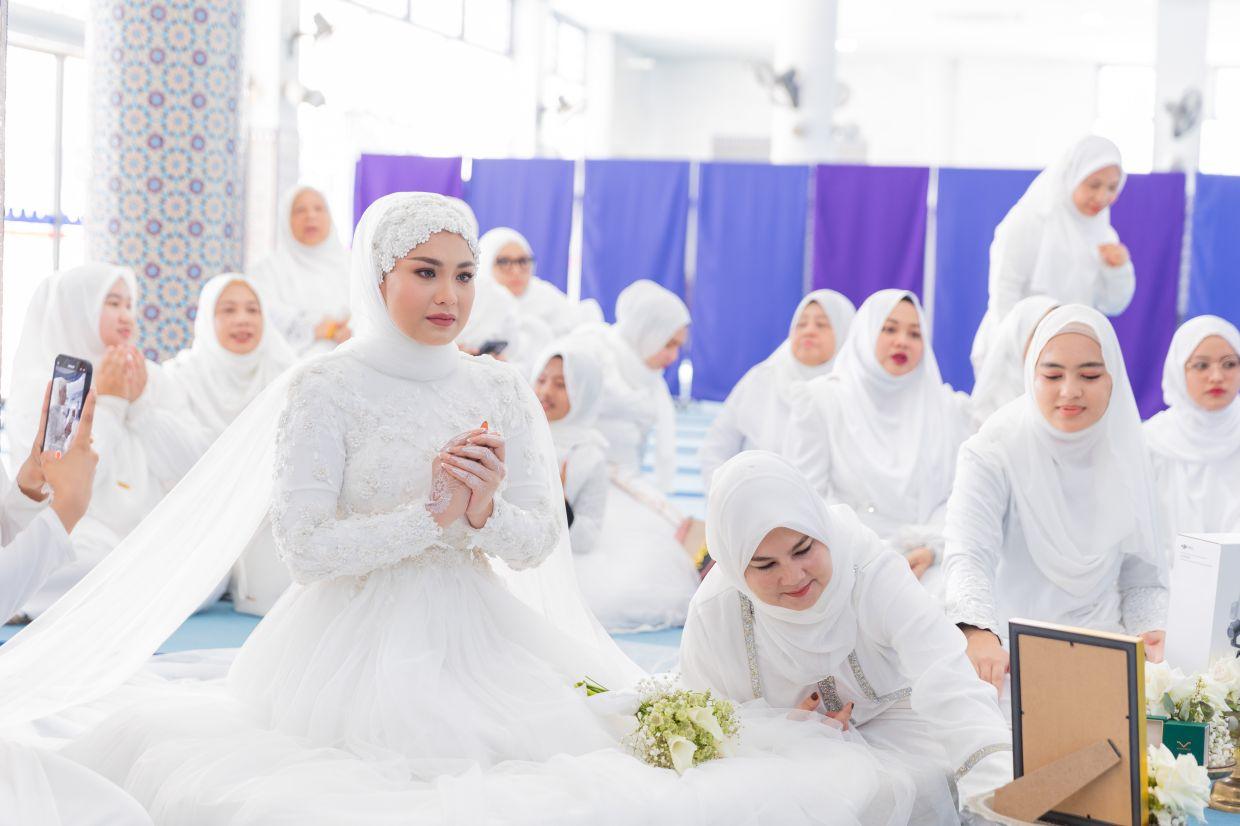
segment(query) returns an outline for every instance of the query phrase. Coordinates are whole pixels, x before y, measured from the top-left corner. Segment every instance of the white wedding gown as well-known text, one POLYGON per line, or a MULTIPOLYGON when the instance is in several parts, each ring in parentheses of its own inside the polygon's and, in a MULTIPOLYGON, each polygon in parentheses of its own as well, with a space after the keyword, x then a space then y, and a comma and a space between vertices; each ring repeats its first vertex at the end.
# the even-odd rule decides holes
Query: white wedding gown
POLYGON ((514 594, 494 566, 535 567, 556 547, 563 529, 562 506, 544 471, 554 463, 529 390, 514 371, 489 359, 464 357, 450 376, 429 382, 392 378, 340 353, 306 367, 292 382, 277 441, 273 528, 284 559, 296 581, 242 648, 225 682, 170 685, 163 696, 120 710, 63 752, 119 784, 147 808, 156 824, 338 824, 763 823, 894 824, 907 822, 915 791, 909 778, 885 769, 882 756, 816 719, 796 721, 768 709, 748 709, 738 755, 691 770, 683 777, 642 764, 619 747, 626 691, 588 699, 570 686, 585 674, 620 688, 633 677, 589 645, 571 638, 514 594), (439 528, 425 509, 432 457, 449 438, 484 422, 507 438, 507 477, 484 529, 439 528))

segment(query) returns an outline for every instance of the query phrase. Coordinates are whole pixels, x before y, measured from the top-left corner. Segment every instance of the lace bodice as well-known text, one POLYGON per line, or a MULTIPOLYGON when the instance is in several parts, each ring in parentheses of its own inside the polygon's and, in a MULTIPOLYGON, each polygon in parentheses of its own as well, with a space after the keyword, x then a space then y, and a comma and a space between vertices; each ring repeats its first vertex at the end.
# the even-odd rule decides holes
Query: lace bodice
POLYGON ((388 377, 347 355, 311 363, 291 384, 277 437, 272 523, 279 554, 299 582, 365 574, 413 558, 425 563, 486 565, 487 555, 518 569, 537 565, 555 548, 560 529, 558 492, 551 492, 550 456, 540 455, 551 442, 538 439, 525 385, 515 371, 490 359, 466 359, 447 378, 423 382, 388 377), (431 485, 431 461, 450 438, 484 422, 507 439, 506 477, 496 497, 494 512, 482 529, 473 530, 463 519, 442 530, 425 508, 431 485))

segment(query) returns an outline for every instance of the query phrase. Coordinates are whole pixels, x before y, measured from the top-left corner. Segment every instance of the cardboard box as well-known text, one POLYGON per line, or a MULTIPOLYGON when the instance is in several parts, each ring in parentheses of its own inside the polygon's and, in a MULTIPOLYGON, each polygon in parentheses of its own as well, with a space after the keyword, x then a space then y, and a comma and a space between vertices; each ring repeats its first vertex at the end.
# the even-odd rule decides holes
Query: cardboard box
POLYGON ((1215 659, 1240 655, 1240 533, 1225 534, 1181 534, 1177 539, 1170 581, 1170 593, 1165 652, 1167 662, 1187 673, 1206 671, 1215 659))

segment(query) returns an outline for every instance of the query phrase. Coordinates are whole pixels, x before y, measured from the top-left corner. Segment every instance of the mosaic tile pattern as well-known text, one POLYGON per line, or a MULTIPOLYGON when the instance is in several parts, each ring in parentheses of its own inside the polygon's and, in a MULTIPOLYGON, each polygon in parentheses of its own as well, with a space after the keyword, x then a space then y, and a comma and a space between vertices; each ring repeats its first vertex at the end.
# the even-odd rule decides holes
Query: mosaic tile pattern
POLYGON ((244 0, 94 0, 90 25, 93 181, 88 222, 89 258, 133 267, 141 287, 134 308, 140 319, 140 347, 154 360, 171 356, 190 342, 200 283, 215 274, 240 267, 242 259, 243 179, 239 135, 244 0))

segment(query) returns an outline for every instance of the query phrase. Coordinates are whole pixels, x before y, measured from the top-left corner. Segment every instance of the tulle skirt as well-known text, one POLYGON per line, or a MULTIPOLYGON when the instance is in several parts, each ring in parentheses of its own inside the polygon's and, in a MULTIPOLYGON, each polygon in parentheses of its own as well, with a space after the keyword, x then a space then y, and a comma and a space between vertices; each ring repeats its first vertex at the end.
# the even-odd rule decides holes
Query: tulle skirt
MULTIPOLYGON (((738 755, 689 770, 684 776, 643 764, 624 749, 620 739, 632 726, 633 694, 619 689, 590 699, 571 685, 599 666, 510 593, 486 567, 467 564, 437 566, 408 562, 367 576, 291 588, 242 648, 226 680, 176 683, 110 716, 63 752, 127 790, 161 825, 258 824, 592 824, 905 824, 919 795, 916 784, 853 734, 844 734, 815 715, 799 720, 760 705, 744 709, 738 755)), ((920 801, 936 822, 953 822, 945 778, 932 801, 920 801)))
MULTIPOLYGON (((615 632, 645 631, 684 625, 688 606, 700 579, 687 554, 675 537, 676 524, 613 483, 609 488, 607 508, 596 547, 589 553, 576 555, 574 561, 580 586, 590 608, 606 629, 615 632)), ((648 495, 662 497, 653 488, 648 495)))

